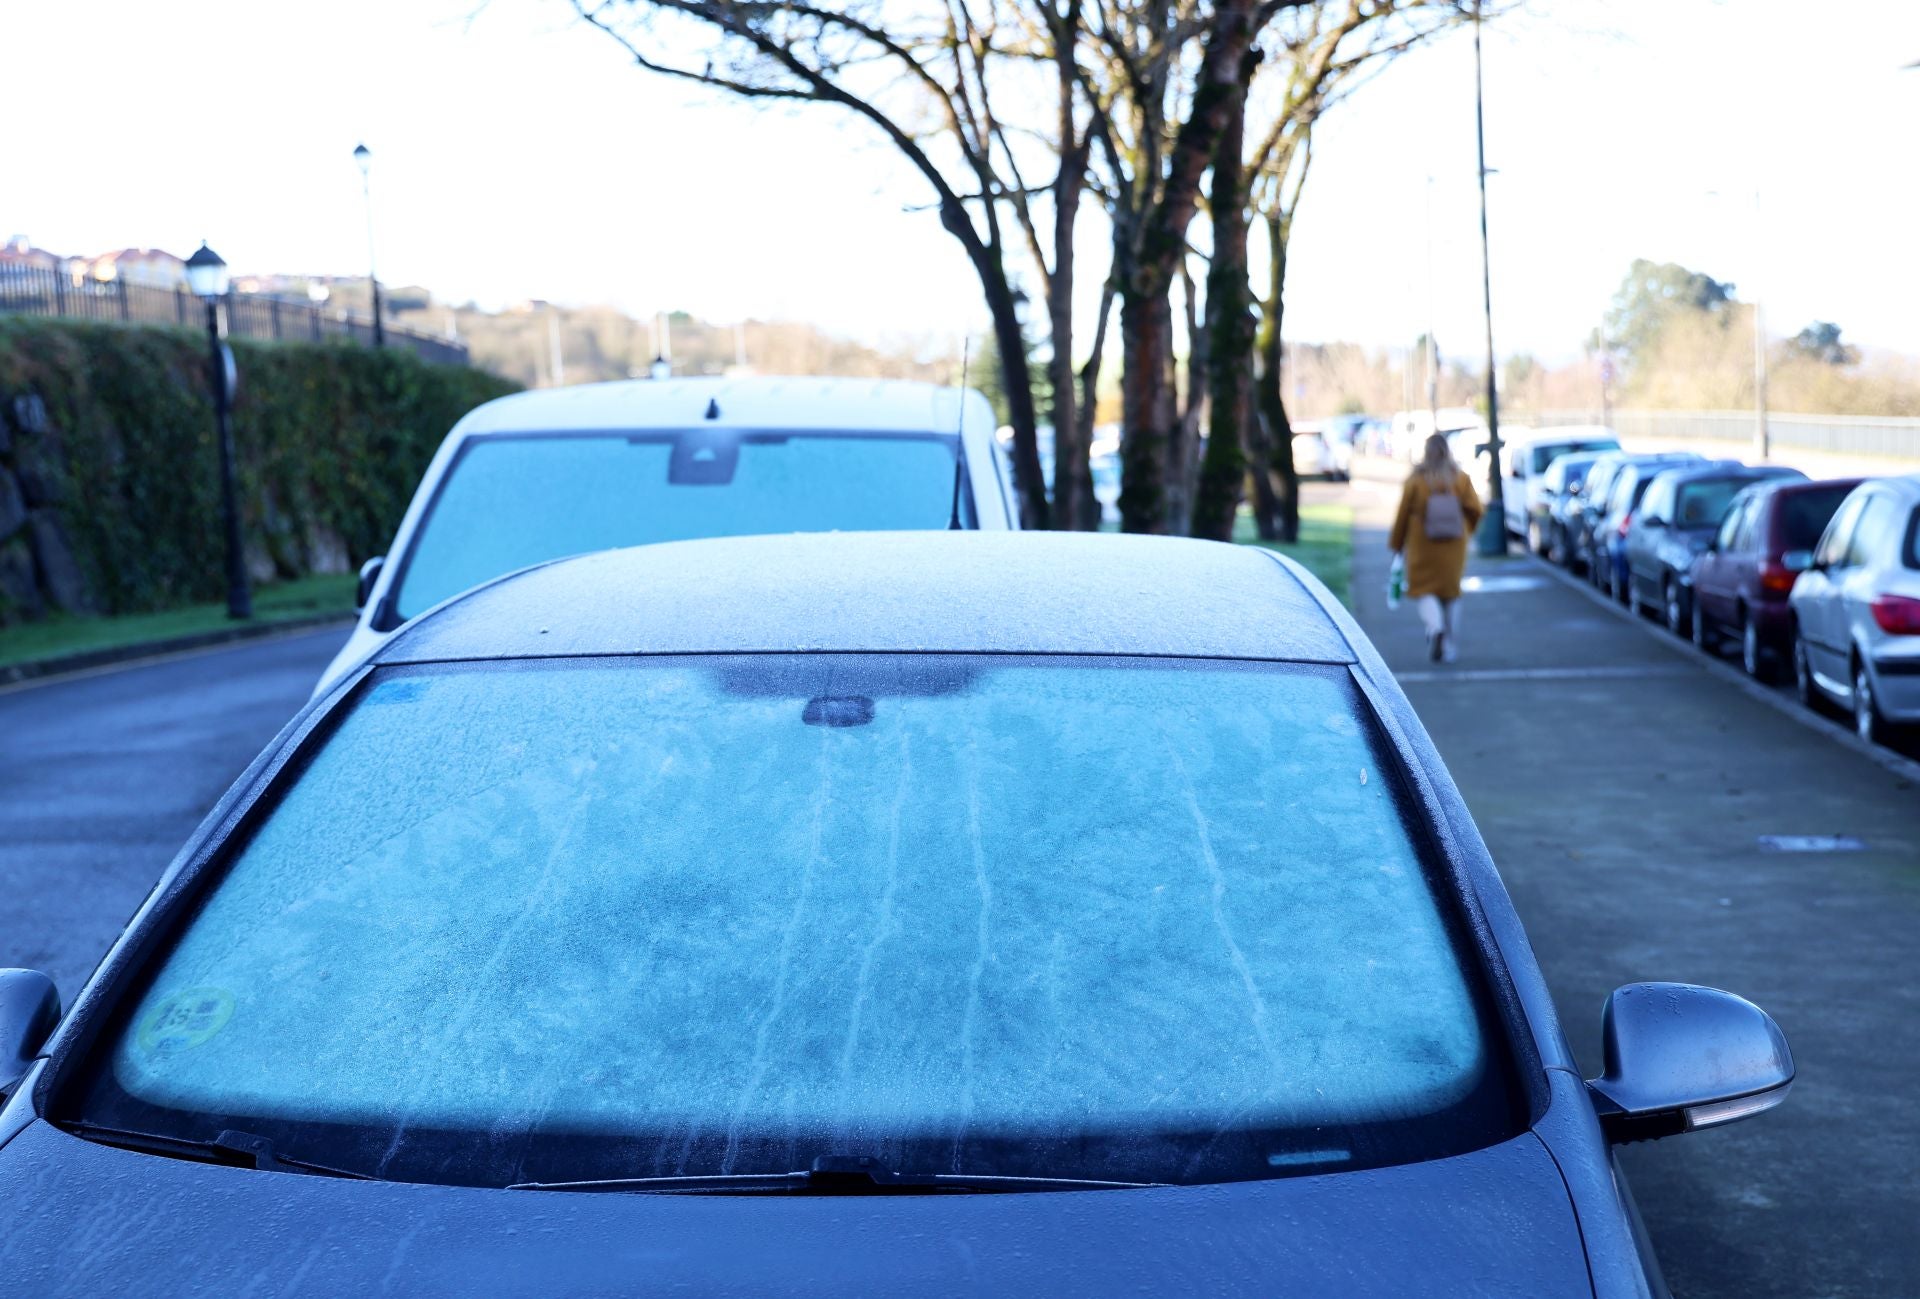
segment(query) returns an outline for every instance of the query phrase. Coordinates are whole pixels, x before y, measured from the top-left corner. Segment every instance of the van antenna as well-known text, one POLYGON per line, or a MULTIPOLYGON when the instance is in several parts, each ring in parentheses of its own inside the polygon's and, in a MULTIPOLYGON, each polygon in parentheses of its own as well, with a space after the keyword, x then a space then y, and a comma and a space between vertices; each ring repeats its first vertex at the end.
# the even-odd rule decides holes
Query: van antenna
POLYGON ((954 482, 948 530, 962 530, 960 515, 961 494, 965 461, 963 437, 966 388, 970 363, 970 348, 971 338, 969 333, 963 339, 963 359, 957 403, 954 482))

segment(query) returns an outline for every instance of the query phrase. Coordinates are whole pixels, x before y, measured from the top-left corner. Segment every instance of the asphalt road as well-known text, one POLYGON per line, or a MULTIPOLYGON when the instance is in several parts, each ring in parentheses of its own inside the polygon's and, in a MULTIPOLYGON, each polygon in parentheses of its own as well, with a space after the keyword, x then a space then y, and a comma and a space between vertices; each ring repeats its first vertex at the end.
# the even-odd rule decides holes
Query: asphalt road
POLYGON ((1459 786, 1515 899, 1584 1072, 1600 1072, 1599 1009, 1613 986, 1648 979, 1703 983, 1736 991, 1774 1013, 1794 1048, 1799 1079, 1781 1109, 1729 1127, 1626 1148, 1622 1157, 1674 1292, 1690 1299, 1920 1295, 1920 987, 1920 794, 1909 764, 1879 762, 1836 726, 1807 726, 1788 697, 1762 698, 1663 630, 1615 611, 1528 557, 1473 563, 1481 589, 1462 601, 1460 662, 1429 664, 1414 609, 1386 610, 1385 522, 1398 487, 1359 483, 1353 591, 1357 616, 1399 677, 1459 786), (1768 851, 1760 835, 1856 837, 1861 850, 1819 853, 1768 851))
POLYGON ((307 698, 323 668, 347 638, 343 627, 224 648, 120 670, 0 690, 0 965, 41 969, 53 976, 65 999, 71 998, 203 815, 307 698))

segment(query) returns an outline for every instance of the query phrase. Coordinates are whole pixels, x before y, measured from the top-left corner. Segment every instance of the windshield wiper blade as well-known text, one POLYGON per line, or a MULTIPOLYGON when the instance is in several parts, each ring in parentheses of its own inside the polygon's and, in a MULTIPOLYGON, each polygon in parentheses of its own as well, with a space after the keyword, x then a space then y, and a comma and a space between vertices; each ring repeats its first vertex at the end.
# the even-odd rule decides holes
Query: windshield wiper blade
POLYGON ((224 1130, 211 1140, 167 1136, 114 1128, 88 1122, 70 1122, 57 1125, 71 1133, 107 1144, 171 1157, 275 1171, 290 1171, 355 1180, 379 1180, 369 1174, 336 1168, 277 1153, 269 1139, 237 1130, 224 1130))
POLYGON ((705 1174, 516 1183, 509 1190, 597 1192, 759 1194, 873 1194, 947 1192, 1036 1192, 1147 1188, 1166 1183, 990 1174, 895 1172, 866 1157, 827 1157, 816 1159, 810 1169, 779 1173, 705 1174))

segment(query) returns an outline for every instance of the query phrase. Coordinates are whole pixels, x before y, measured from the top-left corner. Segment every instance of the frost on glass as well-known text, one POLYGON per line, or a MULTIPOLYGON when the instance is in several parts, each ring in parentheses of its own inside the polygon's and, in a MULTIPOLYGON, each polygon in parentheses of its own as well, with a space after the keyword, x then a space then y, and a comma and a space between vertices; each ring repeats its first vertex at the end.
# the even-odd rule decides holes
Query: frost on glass
POLYGON ((1474 1006, 1426 881, 1339 675, 1320 671, 773 657, 391 675, 376 683, 250 842, 154 982, 113 1057, 118 1082, 141 1100, 174 1108, 378 1125, 491 1132, 609 1130, 645 1144, 627 1172, 755 1170, 913 1136, 945 1142, 1109 1132, 1208 1134, 1273 1130, 1271 1165, 1342 1158, 1345 1126, 1427 1116, 1461 1100, 1487 1068, 1474 1006))
POLYGON ((955 452, 950 443, 933 439, 884 436, 800 435, 777 441, 742 440, 729 482, 672 481, 673 443, 620 436, 485 438, 470 443, 440 488, 407 561, 396 608, 409 618, 469 587, 534 563, 605 549, 670 540, 803 531, 946 528, 950 520, 955 452))

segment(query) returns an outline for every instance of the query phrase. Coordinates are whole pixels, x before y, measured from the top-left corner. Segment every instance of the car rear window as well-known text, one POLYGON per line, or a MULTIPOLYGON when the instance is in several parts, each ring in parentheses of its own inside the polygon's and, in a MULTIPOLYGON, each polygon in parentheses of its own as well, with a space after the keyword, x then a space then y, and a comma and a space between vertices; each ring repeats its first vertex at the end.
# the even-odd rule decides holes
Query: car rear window
POLYGON ((1543 473, 1557 458, 1572 453, 1586 451, 1609 451, 1618 449, 1618 441, 1610 438, 1573 441, 1535 446, 1531 452, 1531 472, 1536 475, 1543 473))
MULTIPOLYGON (((904 434, 747 433, 696 430, 679 433, 484 437, 469 441, 442 481, 405 557, 394 589, 393 614, 408 619, 465 589, 528 565, 576 554, 643 543, 746 534, 946 528, 951 519, 958 449, 955 438, 904 434)), ((963 523, 971 525, 970 499, 962 499, 963 523)))
POLYGON ((1424 1159, 1492 1142, 1515 1130, 1510 1065, 1451 892, 1422 850, 1391 759, 1345 669, 1151 660, 766 655, 382 672, 244 845, 154 973, 97 1064, 80 1116, 122 1128, 209 1137, 226 1128, 268 1135, 280 1153, 404 1180, 497 1184, 582 1178, 792 1171, 822 1156, 870 1156, 895 1169, 1186 1183, 1264 1177, 1424 1159))
POLYGON ((1783 492, 1778 498, 1778 534, 1781 551, 1811 550, 1817 543, 1826 526, 1851 491, 1852 484, 1783 492))
POLYGON ((1752 478, 1727 478, 1723 479, 1694 479, 1678 484, 1672 521, 1679 527, 1688 529, 1717 528, 1735 496, 1753 482, 1752 478))

